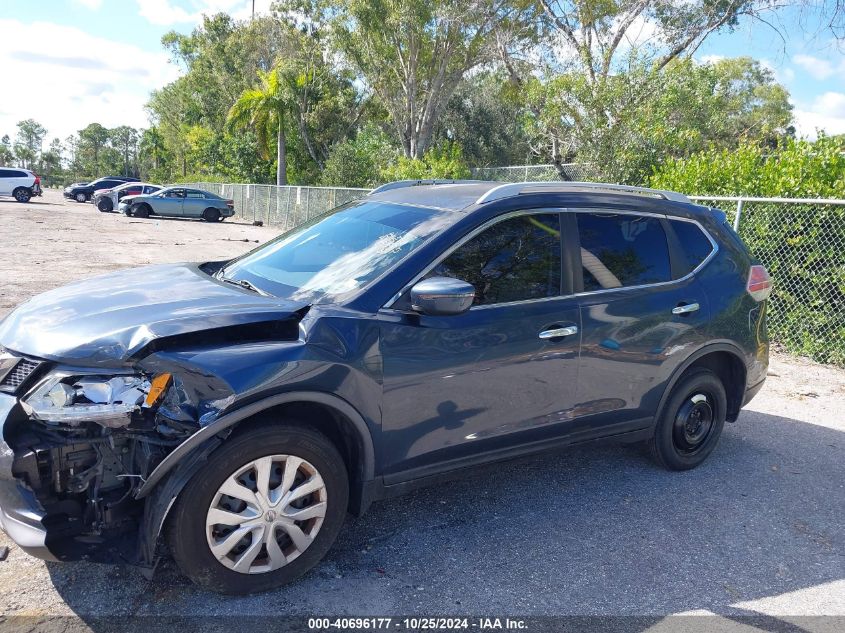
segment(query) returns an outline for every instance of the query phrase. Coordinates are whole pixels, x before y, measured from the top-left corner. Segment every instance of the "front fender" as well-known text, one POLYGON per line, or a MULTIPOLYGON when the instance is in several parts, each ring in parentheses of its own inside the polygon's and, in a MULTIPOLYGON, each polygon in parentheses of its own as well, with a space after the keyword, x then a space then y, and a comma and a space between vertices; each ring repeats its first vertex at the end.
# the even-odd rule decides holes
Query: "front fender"
POLYGON ((364 418, 349 403, 335 395, 321 392, 293 391, 264 398, 224 415, 197 431, 170 453, 153 471, 136 494, 136 499, 147 497, 160 481, 185 458, 208 440, 241 421, 275 406, 293 402, 310 402, 327 406, 334 409, 351 422, 358 436, 362 450, 362 475, 365 482, 374 479, 375 457, 372 437, 364 418))

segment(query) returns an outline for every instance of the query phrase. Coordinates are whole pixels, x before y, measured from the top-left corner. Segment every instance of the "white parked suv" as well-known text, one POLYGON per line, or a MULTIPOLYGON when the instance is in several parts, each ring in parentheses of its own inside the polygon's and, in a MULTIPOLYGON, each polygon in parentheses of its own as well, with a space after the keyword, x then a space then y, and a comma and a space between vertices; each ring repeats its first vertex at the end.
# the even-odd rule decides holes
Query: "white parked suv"
POLYGON ((30 170, 20 168, 6 167, 0 167, 0 196, 12 196, 19 202, 27 202, 35 195, 40 195, 40 178, 30 170))

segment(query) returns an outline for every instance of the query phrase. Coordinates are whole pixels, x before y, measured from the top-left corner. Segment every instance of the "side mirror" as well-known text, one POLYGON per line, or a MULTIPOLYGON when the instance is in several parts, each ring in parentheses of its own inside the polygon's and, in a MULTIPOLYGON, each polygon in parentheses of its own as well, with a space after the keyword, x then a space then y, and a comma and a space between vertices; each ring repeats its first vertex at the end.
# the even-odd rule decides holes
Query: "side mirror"
POLYGON ((412 309, 423 314, 434 316, 449 316, 462 314, 470 308, 475 296, 475 290, 473 285, 458 279, 443 277, 432 277, 418 282, 410 289, 410 296, 412 309))

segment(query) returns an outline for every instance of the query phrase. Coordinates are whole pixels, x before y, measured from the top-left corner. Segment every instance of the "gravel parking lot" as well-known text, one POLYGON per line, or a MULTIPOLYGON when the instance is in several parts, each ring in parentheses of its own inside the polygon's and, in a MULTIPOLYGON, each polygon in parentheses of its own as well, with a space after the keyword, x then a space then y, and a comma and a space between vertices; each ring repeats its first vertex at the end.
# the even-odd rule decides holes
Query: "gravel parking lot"
MULTIPOLYGON (((0 564, 0 626, 4 615, 79 616, 78 624, 95 627, 98 617, 114 615, 333 615, 337 614, 614 615, 662 616, 688 612, 720 614, 727 623, 751 614, 780 631, 832 630, 833 620, 794 620, 795 616, 845 615, 845 419, 845 371, 776 354, 765 389, 724 433, 720 446, 705 466, 688 473, 662 471, 639 449, 606 445, 493 466, 450 485, 422 490, 400 499, 378 503, 361 519, 350 518, 337 543, 323 563, 300 582, 270 594, 230 599, 202 592, 180 577, 171 564, 164 563, 151 583, 133 569, 89 564, 46 564, 25 555, 1 534, 0 546, 10 546, 9 558, 0 564)), ((0 318, 27 297, 73 280, 119 268, 157 262, 216 259, 236 255, 276 235, 276 230, 228 221, 222 223, 128 218, 63 200, 55 191, 26 205, 0 199, 3 262, 0 266, 0 318)))

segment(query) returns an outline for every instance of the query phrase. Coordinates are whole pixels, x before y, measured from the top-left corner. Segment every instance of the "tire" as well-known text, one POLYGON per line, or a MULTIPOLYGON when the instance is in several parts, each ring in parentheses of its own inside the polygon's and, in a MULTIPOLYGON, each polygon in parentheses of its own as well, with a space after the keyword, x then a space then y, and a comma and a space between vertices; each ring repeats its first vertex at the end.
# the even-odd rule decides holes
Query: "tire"
POLYGON ((132 212, 129 207, 124 210, 124 215, 128 217, 132 217, 132 212))
POLYGON ((74 199, 79 203, 83 203, 87 201, 88 201, 88 196, 84 193, 79 193, 75 194, 74 199))
POLYGON ((149 217, 150 213, 150 209, 147 204, 141 203, 143 204, 136 205, 130 208, 131 213, 138 218, 145 218, 149 217))
POLYGON ((322 434, 297 424, 256 427, 240 435, 236 435, 212 454, 203 468, 195 474, 180 494, 169 516, 167 534, 170 550, 181 571, 196 584, 208 590, 231 595, 241 595, 270 590, 295 580, 315 566, 332 546, 345 518, 348 500, 348 478, 343 459, 333 444, 322 434), (305 485, 324 486, 292 502, 302 506, 299 512, 325 513, 322 518, 317 515, 292 524, 301 530, 297 534, 299 547, 287 530, 290 520, 285 516, 299 509, 279 498, 276 506, 261 505, 261 498, 241 483, 235 482, 235 477, 256 489, 261 478, 257 464, 263 463, 269 476, 268 497, 278 494, 291 467, 296 476, 293 492, 305 485), (220 511, 223 518, 241 512, 240 524, 212 523, 211 511, 220 511), (274 559, 267 548, 271 534, 277 545, 274 559), (237 492, 237 497, 224 494, 222 488, 237 492), (304 461, 299 463, 288 462, 292 457, 304 461), (236 530, 240 530, 241 538, 232 537, 236 530), (212 542, 220 551, 212 553, 212 542), (240 499, 252 496, 251 503, 240 499))
POLYGON ((97 208, 102 212, 111 212, 114 206, 112 200, 104 197, 105 198, 100 198, 97 204, 97 208))
POLYGON ((205 221, 210 222, 218 222, 221 217, 220 210, 213 208, 208 208, 203 211, 202 216, 205 221))
POLYGON ((660 415, 651 444, 652 453, 659 464, 670 470, 688 470, 696 467, 705 461, 717 444, 726 419, 727 403, 725 388, 720 378, 710 370, 701 368, 688 371, 674 387, 660 415))
POLYGON ((25 187, 19 187, 13 191, 13 196, 17 202, 22 203, 28 203, 32 197, 32 193, 30 189, 25 187))

